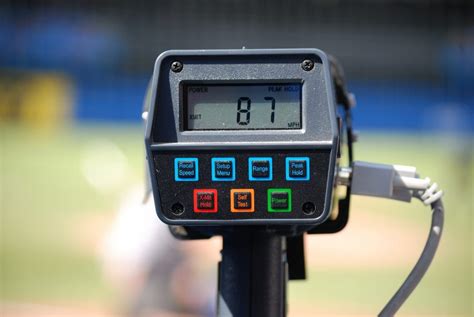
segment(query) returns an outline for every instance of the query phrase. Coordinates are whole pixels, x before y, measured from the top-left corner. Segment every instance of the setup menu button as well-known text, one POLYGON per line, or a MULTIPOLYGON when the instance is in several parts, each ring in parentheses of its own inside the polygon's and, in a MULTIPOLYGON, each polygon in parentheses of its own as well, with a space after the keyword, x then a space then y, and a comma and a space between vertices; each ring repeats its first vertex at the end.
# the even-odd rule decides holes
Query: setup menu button
POLYGON ((212 158, 211 162, 212 176, 213 181, 235 181, 235 158, 228 157, 226 158, 212 158))

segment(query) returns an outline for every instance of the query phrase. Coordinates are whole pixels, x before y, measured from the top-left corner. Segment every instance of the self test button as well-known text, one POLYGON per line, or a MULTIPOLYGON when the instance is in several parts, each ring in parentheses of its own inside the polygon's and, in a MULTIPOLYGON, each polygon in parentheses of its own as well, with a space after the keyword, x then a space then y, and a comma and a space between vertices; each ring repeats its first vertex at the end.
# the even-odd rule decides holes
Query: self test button
POLYGON ((272 189, 268 189, 267 194, 267 206, 269 212, 291 212, 292 208, 292 193, 291 189, 285 188, 274 188, 272 189))
POLYGON ((207 212, 213 213, 217 212, 217 189, 193 189, 194 207, 194 212, 198 213, 202 213, 207 212))
POLYGON ((174 169, 175 181, 199 181, 199 176, 198 159, 196 158, 175 158, 174 163, 174 169))
POLYGON ((254 189, 231 189, 230 197, 231 199, 231 212, 255 212, 254 195, 254 189))
POLYGON ((310 161, 308 157, 286 157, 286 180, 291 181, 306 181, 310 179, 310 161))
POLYGON ((273 179, 272 162, 272 157, 250 157, 248 162, 248 166, 249 180, 252 181, 270 181, 273 179))
POLYGON ((235 181, 235 158, 229 157, 224 158, 211 158, 212 181, 235 181))

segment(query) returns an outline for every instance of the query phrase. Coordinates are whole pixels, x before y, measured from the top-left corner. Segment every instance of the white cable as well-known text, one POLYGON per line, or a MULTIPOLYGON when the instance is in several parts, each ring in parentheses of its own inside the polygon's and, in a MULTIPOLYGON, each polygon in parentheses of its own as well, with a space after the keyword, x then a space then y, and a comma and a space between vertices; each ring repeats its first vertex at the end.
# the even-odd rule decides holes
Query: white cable
POLYGON ((439 187, 437 183, 432 183, 429 177, 421 179, 416 172, 416 168, 407 166, 389 165, 355 161, 351 168, 340 168, 337 181, 339 185, 351 186, 351 194, 389 198, 409 202, 412 197, 418 198, 426 205, 431 205, 432 209, 432 222, 428 239, 421 255, 415 266, 399 289, 379 314, 378 317, 390 317, 394 316, 419 283, 428 269, 435 255, 440 240, 444 222, 444 208, 441 199, 443 192, 439 187))
POLYGON ((444 207, 441 199, 437 199, 431 204, 432 212, 432 221, 428 238, 422 253, 413 269, 397 291, 378 315, 380 317, 391 317, 395 315, 406 300, 417 286, 427 271, 436 253, 442 234, 444 223, 444 207))

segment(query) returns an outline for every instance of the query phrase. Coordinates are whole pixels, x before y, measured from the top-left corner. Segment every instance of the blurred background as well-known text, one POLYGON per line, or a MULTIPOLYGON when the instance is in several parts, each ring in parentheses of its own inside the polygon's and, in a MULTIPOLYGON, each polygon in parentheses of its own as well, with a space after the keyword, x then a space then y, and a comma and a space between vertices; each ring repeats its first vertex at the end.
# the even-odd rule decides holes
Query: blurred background
MULTIPOLYGON (((166 49, 317 47, 339 58, 345 68, 349 89, 354 92, 359 103, 354 111, 354 124, 360 135, 354 151, 357 159, 417 166, 420 173, 437 181, 445 191, 446 227, 438 254, 424 280, 403 308, 399 316, 474 316, 473 270, 474 86, 474 5, 473 1, 423 0, 412 1, 332 0, 317 1, 201 0, 146 1, 102 0, 72 1, 49 0, 32 1, 6 0, 0 2, 0 316, 212 316, 220 241, 175 242, 154 214, 152 203, 142 204, 144 181, 144 155, 141 107, 156 56, 166 49)), ((308 281, 289 282, 289 316, 375 316, 412 268, 425 242, 430 220, 429 210, 421 205, 354 197, 349 225, 339 234, 306 237, 308 281)))

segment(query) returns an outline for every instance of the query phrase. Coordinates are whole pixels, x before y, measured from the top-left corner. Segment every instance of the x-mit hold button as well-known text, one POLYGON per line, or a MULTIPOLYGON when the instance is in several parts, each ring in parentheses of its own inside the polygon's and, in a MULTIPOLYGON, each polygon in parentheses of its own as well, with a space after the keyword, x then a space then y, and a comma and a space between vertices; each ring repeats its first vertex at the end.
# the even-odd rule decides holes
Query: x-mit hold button
POLYGON ((198 213, 211 212, 217 212, 217 189, 194 189, 193 193, 194 199, 194 212, 198 213))

